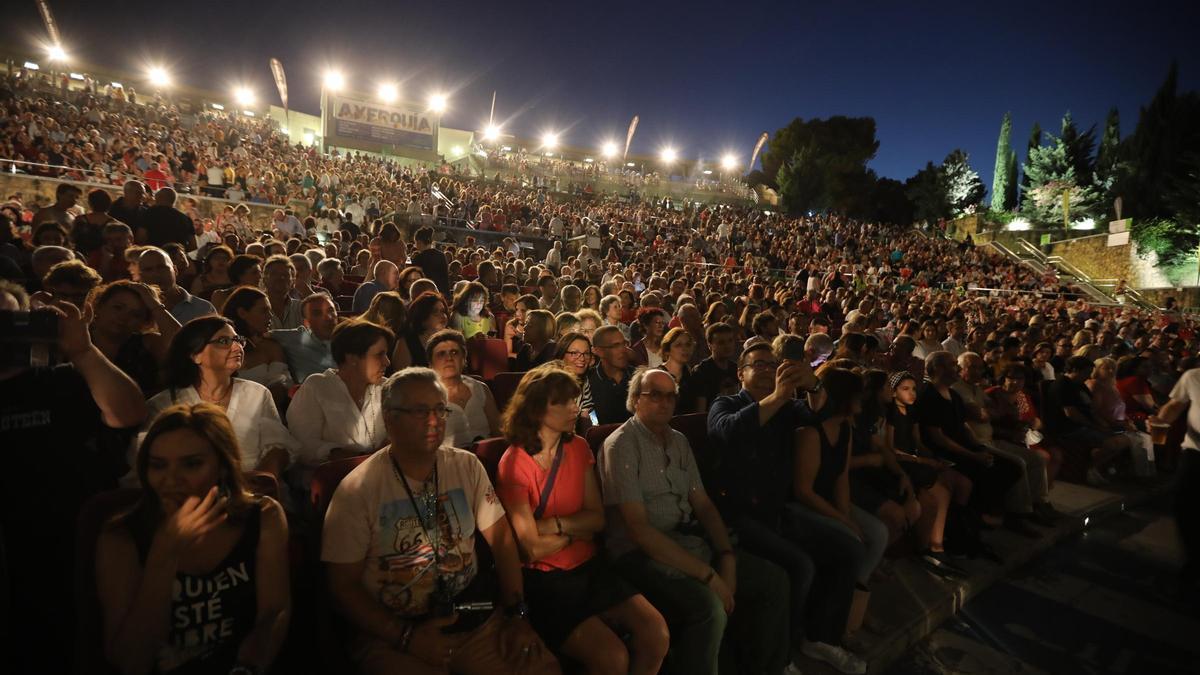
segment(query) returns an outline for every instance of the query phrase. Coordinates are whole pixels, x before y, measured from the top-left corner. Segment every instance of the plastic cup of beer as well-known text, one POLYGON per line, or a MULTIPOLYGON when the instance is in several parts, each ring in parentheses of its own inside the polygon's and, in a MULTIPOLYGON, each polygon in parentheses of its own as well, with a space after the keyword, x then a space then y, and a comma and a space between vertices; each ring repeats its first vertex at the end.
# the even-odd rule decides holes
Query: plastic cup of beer
POLYGON ((1149 422, 1149 427, 1152 443, 1155 445, 1162 445, 1166 444, 1170 425, 1159 422, 1149 422))

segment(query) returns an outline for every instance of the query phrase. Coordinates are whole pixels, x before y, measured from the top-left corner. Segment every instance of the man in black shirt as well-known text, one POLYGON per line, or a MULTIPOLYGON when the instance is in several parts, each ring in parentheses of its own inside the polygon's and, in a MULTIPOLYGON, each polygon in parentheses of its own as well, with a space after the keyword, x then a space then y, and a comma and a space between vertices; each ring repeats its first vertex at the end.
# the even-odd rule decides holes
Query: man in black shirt
POLYGON ((425 277, 433 281, 443 295, 448 295, 450 291, 448 264, 444 253, 433 246, 433 229, 429 227, 421 227, 414 234, 414 247, 417 252, 411 258, 412 264, 421 268, 425 277))
POLYGON ((175 208, 177 195, 172 187, 163 187, 154 194, 154 205, 147 209, 141 219, 141 226, 135 234, 139 243, 163 248, 170 242, 180 243, 188 251, 195 250, 197 246, 194 223, 190 217, 175 208))
MULTIPOLYGON (((0 368, 0 445, 5 451, 5 469, 0 478, 0 529, 7 587, 0 591, 8 599, 6 629, 0 632, 0 653, 5 654, 6 672, 70 672, 70 650, 62 650, 62 627, 72 625, 74 602, 72 587, 76 521, 81 504, 94 493, 114 487, 116 478, 125 471, 124 456, 130 437, 117 431, 139 426, 147 415, 144 399, 136 384, 94 347, 78 309, 66 301, 55 301, 53 307, 36 311, 56 314, 59 334, 58 350, 68 361, 49 369, 24 366, 0 368)), ((27 310, 27 301, 19 289, 0 281, 0 310, 27 310)))
POLYGON ((631 413, 626 407, 629 382, 634 369, 630 365, 630 354, 627 341, 617 326, 602 326, 596 330, 593 336, 593 350, 599 362, 587 373, 597 424, 623 423, 631 417, 631 413))
POLYGON ((143 204, 146 192, 144 185, 139 181, 131 180, 124 183, 122 196, 114 201, 108 210, 108 215, 129 226, 131 230, 135 232, 142 227, 142 223, 147 207, 143 204))
POLYGON ((705 337, 708 344, 711 356, 702 360, 696 367, 693 373, 693 381, 699 396, 703 397, 707 405, 711 407, 712 403, 720 396, 736 394, 739 388, 738 368, 735 359, 736 341, 733 326, 723 323, 714 323, 705 330, 705 337))
POLYGON ((1109 429, 1094 415, 1091 392, 1084 383, 1090 378, 1094 368, 1093 361, 1081 356, 1073 356, 1065 361, 1063 375, 1050 385, 1043 407, 1048 430, 1053 438, 1090 449, 1092 464, 1085 478, 1091 486, 1104 486, 1109 482, 1104 473, 1116 458, 1131 451, 1130 439, 1119 429, 1109 429))
MULTIPOLYGON (((927 355, 925 364, 926 384, 917 399, 918 419, 923 441, 942 458, 956 462, 956 470, 970 478, 974 484, 972 495, 972 505, 990 525, 997 526, 1004 523, 1005 495, 1021 476, 1021 469, 1014 463, 1003 460, 978 441, 966 423, 967 409, 960 395, 951 388, 959 378, 957 363, 953 355, 945 351, 938 351, 927 355)), ((1028 534, 1028 530, 1021 527, 1022 521, 1014 520, 1013 526, 1028 534)))

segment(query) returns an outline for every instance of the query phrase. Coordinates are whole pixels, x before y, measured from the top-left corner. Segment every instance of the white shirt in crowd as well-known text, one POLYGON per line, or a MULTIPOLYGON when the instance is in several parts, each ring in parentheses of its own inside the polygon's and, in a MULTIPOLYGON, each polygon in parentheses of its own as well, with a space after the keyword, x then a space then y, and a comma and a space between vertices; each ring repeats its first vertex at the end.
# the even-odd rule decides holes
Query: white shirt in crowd
POLYGON ((487 399, 487 388, 485 384, 468 376, 463 376, 463 381, 472 393, 464 409, 453 402, 449 402, 447 406, 450 411, 447 421, 445 441, 448 445, 464 449, 469 448, 472 442, 479 438, 486 438, 492 436, 485 410, 485 403, 487 399))
POLYGON ((300 460, 306 464, 315 465, 327 460, 331 450, 337 447, 372 452, 385 444, 387 437, 382 415, 381 393, 382 389, 379 385, 368 385, 361 408, 353 401, 345 384, 333 368, 309 376, 295 394, 288 409, 287 416, 289 428, 301 446, 300 460))
POLYGON ((943 349, 956 357, 956 358, 966 351, 966 347, 959 341, 951 337, 949 337, 941 343, 943 349))
MULTIPOLYGON (((274 447, 285 447, 292 462, 296 458, 300 445, 284 426, 269 390, 260 384, 234 377, 229 403, 225 412, 232 425, 240 447, 242 470, 253 471, 267 452, 274 447)), ((153 420, 159 412, 177 404, 193 405, 202 402, 194 386, 174 391, 167 389, 146 401, 149 409, 148 420, 153 420)))

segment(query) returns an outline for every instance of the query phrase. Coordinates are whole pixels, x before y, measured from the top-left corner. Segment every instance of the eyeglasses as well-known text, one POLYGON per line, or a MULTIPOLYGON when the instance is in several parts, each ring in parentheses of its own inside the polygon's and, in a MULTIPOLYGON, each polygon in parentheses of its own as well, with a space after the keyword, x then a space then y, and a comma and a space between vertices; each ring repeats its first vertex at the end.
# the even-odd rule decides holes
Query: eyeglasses
POLYGON ((676 400, 677 396, 677 392, 673 391, 648 390, 640 393, 640 395, 646 397, 655 403, 664 402, 670 402, 676 400))
POLYGON ((445 420, 451 411, 446 405, 433 408, 420 408, 392 407, 388 410, 423 419, 427 419, 431 413, 438 419, 445 420))
POLYGON ((778 361, 757 360, 752 362, 746 363, 744 367, 748 367, 754 370, 775 370, 780 366, 778 361))
POLYGON ((227 348, 236 343, 237 344, 244 347, 248 341, 246 337, 239 335, 233 336, 223 336, 210 340, 205 344, 213 344, 227 348))
POLYGON ((590 352, 577 350, 567 350, 564 355, 568 358, 574 359, 587 358, 591 356, 590 352))
POLYGON ((451 350, 435 352, 432 357, 436 359, 455 358, 460 358, 463 354, 462 350, 458 349, 451 349, 451 350))

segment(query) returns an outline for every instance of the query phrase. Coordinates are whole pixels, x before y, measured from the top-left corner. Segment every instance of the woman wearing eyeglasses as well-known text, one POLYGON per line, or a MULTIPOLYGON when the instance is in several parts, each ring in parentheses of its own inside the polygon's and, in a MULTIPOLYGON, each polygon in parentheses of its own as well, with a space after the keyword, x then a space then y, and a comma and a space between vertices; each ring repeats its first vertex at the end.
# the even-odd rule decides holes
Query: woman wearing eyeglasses
MULTIPOLYGON (((577 401, 579 408, 579 419, 583 429, 591 424, 590 418, 594 409, 588 377, 588 372, 592 364, 592 344, 589 338, 581 332, 569 332, 561 337, 557 343, 556 358, 564 363, 567 371, 575 375, 580 391, 577 401)), ((577 424, 577 432, 581 429, 577 424)))
POLYGON ((166 389, 147 401, 150 421, 161 411, 173 405, 182 404, 210 403, 222 409, 232 423, 240 448, 240 463, 243 471, 257 470, 273 473, 278 479, 300 446, 283 425, 269 390, 260 384, 234 377, 234 373, 243 365, 246 338, 236 334, 231 321, 223 317, 210 316, 194 319, 183 326, 171 342, 165 365, 166 389))
POLYGON ((499 413, 490 389, 482 382, 464 374, 466 362, 466 343, 462 333, 453 329, 444 329, 434 334, 427 342, 426 355, 433 369, 448 392, 448 407, 450 411, 446 426, 446 443, 455 447, 465 449, 478 439, 494 437, 500 432, 499 413))
POLYGON ((658 368, 671 374, 678 384, 679 393, 676 403, 674 414, 680 415, 703 411, 706 402, 698 399, 692 376, 692 370, 689 364, 695 348, 695 341, 684 327, 676 327, 667 332, 661 342, 660 352, 663 362, 658 368))
POLYGON ((547 364, 531 371, 522 379, 504 416, 504 432, 511 444, 499 462, 496 488, 515 533, 524 568, 524 589, 530 609, 530 622, 549 648, 581 662, 587 673, 658 673, 668 647, 668 629, 662 616, 644 597, 603 563, 593 538, 604 529, 605 517, 591 451, 585 441, 572 433, 579 414, 577 377, 557 364, 547 364), (618 636, 626 631, 632 636, 626 644, 618 636))

